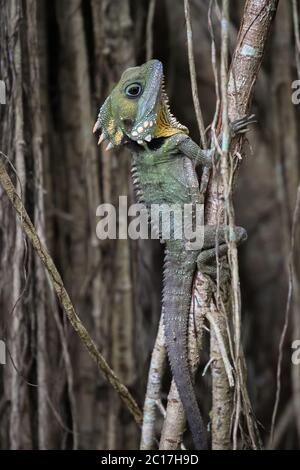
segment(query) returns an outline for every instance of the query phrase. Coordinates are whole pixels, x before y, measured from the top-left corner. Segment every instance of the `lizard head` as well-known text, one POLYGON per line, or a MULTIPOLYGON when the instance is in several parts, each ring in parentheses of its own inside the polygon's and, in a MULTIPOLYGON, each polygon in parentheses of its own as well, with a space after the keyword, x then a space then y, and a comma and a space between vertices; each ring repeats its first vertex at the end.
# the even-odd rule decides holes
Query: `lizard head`
POLYGON ((109 143, 108 148, 126 143, 127 142, 134 141, 141 145, 151 141, 153 139, 161 137, 168 137, 177 133, 188 133, 187 128, 181 125, 171 113, 169 108, 168 99, 164 89, 164 83, 163 68, 161 62, 157 60, 151 60, 146 63, 138 67, 133 67, 126 70, 123 74, 119 82, 114 88, 102 106, 99 113, 97 121, 94 127, 94 133, 102 128, 102 133, 99 140, 100 144, 104 139, 108 139, 109 143))

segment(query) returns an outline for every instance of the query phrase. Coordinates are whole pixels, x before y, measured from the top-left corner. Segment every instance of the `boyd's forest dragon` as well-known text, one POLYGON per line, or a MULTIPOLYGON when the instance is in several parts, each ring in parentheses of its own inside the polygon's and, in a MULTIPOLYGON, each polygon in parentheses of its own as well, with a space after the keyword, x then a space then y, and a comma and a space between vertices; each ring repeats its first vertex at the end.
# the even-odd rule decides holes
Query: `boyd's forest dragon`
MULTIPOLYGON (((126 146, 132 152, 132 175, 138 201, 149 207, 153 204, 166 205, 176 204, 182 207, 186 204, 196 205, 201 203, 198 178, 195 169, 196 165, 211 167, 214 149, 203 151, 188 135, 188 129, 177 121, 170 111, 167 97, 164 87, 163 66, 158 60, 151 60, 143 65, 127 69, 102 106, 93 132, 102 131, 99 142, 108 140, 108 149, 118 146, 126 146)), ((203 273, 216 278, 216 226, 205 226, 201 228, 204 234, 202 249, 189 249, 186 237, 178 239, 174 236, 164 240, 165 246, 162 310, 164 322, 165 340, 171 369, 186 415, 196 449, 207 448, 206 432, 197 402, 188 362, 187 339, 188 318, 191 301, 193 278, 197 268, 203 273)), ((235 226, 234 233, 230 233, 227 226, 218 227, 219 256, 226 254, 227 247, 226 240, 229 236, 238 243, 246 238, 245 229, 235 226)), ((243 131, 252 118, 245 118, 231 124, 232 134, 243 131)), ((172 234, 177 231, 174 226, 172 234)))

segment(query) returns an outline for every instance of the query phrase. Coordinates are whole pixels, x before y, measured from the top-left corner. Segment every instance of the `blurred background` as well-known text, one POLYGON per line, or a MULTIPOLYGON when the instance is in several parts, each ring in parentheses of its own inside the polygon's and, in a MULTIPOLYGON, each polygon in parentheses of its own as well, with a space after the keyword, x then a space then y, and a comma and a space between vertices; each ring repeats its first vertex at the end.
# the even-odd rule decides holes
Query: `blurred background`
MULTIPOLYGON (((188 126, 195 141, 199 140, 190 87, 183 0, 156 0, 153 29, 147 32, 149 0, 0 0, 0 79, 6 84, 6 105, 0 106, 0 149, 12 163, 7 166, 41 238, 46 242, 81 318, 111 366, 142 406, 150 357, 160 317, 162 246, 157 241, 97 240, 96 235, 96 207, 103 202, 118 203, 118 195, 132 194, 130 175, 130 155, 125 152, 107 152, 97 146, 92 130, 100 106, 126 67, 145 62, 150 41, 153 37, 153 56, 163 62, 172 111, 181 122, 188 126)), ((101 376, 64 318, 43 268, 23 238, 7 198, 0 187, 0 339, 6 340, 8 364, 0 366, 0 448, 29 448, 136 449, 139 444, 139 430, 113 390, 101 376)), ((240 250, 240 265, 242 296, 242 332, 248 370, 249 392, 265 446, 269 446, 269 434, 276 390, 276 372, 280 336, 283 328, 288 294, 288 268, 291 226, 299 177, 299 108, 291 103, 292 82, 298 78, 294 33, 298 20, 293 13, 298 1, 281 1, 258 80, 252 109, 259 121, 248 135, 249 141, 237 180, 235 195, 237 224, 247 228, 249 239, 240 250)), ((292 341, 300 338, 299 286, 295 277, 288 329, 284 343, 280 403, 272 447, 286 449, 300 449, 300 366, 292 365, 292 341)), ((208 0, 190 0, 199 94, 206 125, 210 124, 215 108, 214 80, 211 64, 211 39, 208 27, 208 0)), ((231 0, 230 48, 233 52, 244 4, 243 0, 231 0)), ((201 381, 201 405, 208 419, 211 404, 209 370, 201 381)), ((219 8, 214 8, 212 18, 218 49, 220 29, 219 8)), ((202 359, 199 378, 209 357, 207 352, 202 359)), ((296 275, 299 270, 299 259, 295 256, 296 275)), ((170 378, 166 376, 165 399, 170 378)), ((299 236, 297 232, 296 248, 299 252, 299 236)))

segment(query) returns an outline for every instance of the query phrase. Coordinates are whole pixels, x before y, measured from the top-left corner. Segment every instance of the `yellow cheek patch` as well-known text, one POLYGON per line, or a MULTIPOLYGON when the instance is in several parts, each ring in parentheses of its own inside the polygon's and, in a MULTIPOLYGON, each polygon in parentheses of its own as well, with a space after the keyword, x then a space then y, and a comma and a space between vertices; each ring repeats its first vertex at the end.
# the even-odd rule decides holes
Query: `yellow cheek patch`
POLYGON ((122 130, 117 127, 113 118, 111 118, 107 126, 107 131, 114 145, 120 145, 123 137, 123 133, 122 130))
POLYGON ((115 133, 114 138, 114 142, 115 140, 116 145, 120 145, 123 137, 123 133, 120 129, 115 133))
POLYGON ((115 133, 115 123, 113 119, 111 118, 107 126, 107 130, 110 135, 115 133))
POLYGON ((178 133, 182 133, 185 132, 181 129, 172 125, 169 119, 169 114, 165 106, 163 105, 162 105, 159 112, 156 124, 154 135, 155 138, 164 137, 168 137, 174 135, 178 133))

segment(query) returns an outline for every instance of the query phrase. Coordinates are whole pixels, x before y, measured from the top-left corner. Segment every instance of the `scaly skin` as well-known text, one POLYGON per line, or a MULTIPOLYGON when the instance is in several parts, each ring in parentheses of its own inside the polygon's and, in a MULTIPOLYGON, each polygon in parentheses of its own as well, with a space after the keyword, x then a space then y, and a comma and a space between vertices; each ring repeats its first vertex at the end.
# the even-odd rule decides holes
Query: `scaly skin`
MULTIPOLYGON (((125 145, 132 153, 132 173, 137 199, 148 207, 153 204, 178 204, 182 211, 184 204, 200 204, 199 183, 195 169, 195 165, 211 166, 213 150, 203 151, 188 135, 188 130, 173 117, 168 106, 168 100, 163 88, 163 79, 162 66, 159 61, 153 60, 139 67, 128 69, 105 102, 100 111, 94 130, 103 129, 99 142, 109 139, 109 148, 119 145, 125 145), (135 96, 126 96, 128 87, 133 87, 128 91, 140 92, 135 96)), ((167 351, 172 372, 186 415, 196 449, 207 449, 206 432, 197 402, 188 362, 187 343, 188 318, 191 301, 193 279, 197 266, 202 272, 214 277, 216 271, 215 264, 215 247, 216 227, 206 226, 204 230, 204 242, 201 250, 191 250, 186 247, 187 239, 179 240, 171 239, 165 240, 166 248, 165 253, 162 310, 164 322, 167 351)), ((218 228, 219 252, 221 256, 227 252, 225 240, 228 228, 223 226, 218 228)), ((244 229, 236 227, 232 235, 238 243, 246 237, 244 229)), ((237 130, 243 130, 250 121, 238 121, 237 130)))

